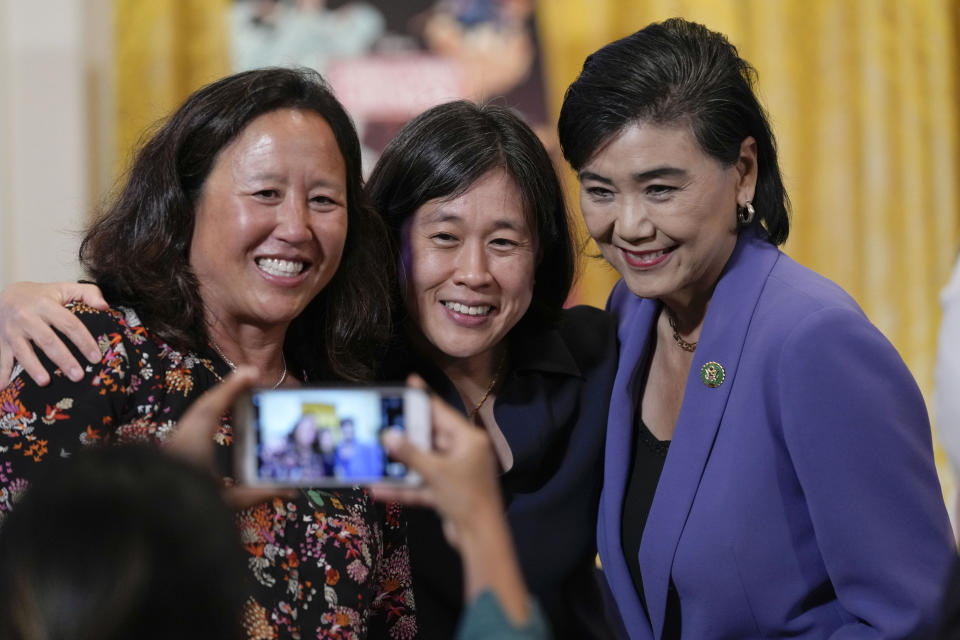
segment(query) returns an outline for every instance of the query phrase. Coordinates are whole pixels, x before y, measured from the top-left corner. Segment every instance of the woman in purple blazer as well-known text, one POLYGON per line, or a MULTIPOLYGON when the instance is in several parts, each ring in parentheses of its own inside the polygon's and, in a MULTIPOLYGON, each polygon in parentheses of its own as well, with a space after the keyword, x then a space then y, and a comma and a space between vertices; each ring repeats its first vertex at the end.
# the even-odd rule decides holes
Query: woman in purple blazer
POLYGON ((623 275, 607 305, 619 320, 620 362, 610 407, 598 539, 605 575, 630 638, 914 638, 930 632, 954 555, 951 534, 933 462, 930 429, 922 396, 899 355, 845 292, 777 250, 788 235, 788 200, 781 180, 773 134, 751 86, 755 72, 723 35, 675 18, 649 27, 594 52, 566 94, 558 125, 564 155, 578 173, 585 224, 605 257, 623 275))

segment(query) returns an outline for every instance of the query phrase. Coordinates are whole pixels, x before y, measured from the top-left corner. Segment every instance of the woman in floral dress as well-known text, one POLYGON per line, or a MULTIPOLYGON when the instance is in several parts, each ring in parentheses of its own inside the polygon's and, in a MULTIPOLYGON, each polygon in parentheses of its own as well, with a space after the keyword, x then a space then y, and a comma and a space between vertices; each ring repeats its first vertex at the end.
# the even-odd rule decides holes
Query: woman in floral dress
MULTIPOLYGON (((100 356, 82 372, 65 372, 50 365, 52 383, 41 387, 18 366, 9 384, 0 391, 0 520, 43 467, 94 443, 161 442, 170 435, 187 407, 240 363, 257 367, 260 386, 277 387, 324 379, 369 378, 371 356, 389 328, 390 275, 378 259, 389 241, 379 217, 363 203, 358 139, 348 117, 316 72, 301 70, 266 69, 229 76, 194 93, 142 148, 116 201, 85 236, 80 259, 111 305, 105 312, 77 302, 69 308, 97 340, 100 356)), ((277 498, 238 512, 237 521, 253 581, 242 622, 248 638, 412 638, 416 634, 404 533, 399 508, 374 504, 363 489, 301 492, 290 498, 277 498)), ((224 475, 229 476, 231 425, 225 416, 216 436, 224 475)))

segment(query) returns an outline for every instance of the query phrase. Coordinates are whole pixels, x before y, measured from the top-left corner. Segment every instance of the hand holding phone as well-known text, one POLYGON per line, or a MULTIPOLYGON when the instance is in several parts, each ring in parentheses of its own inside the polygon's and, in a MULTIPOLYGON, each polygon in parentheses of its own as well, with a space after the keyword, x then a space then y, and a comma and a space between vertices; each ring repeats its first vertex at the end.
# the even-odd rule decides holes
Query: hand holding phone
POLYGON ((389 486, 375 487, 373 493, 378 500, 399 502, 408 505, 432 507, 444 517, 445 531, 450 543, 459 548, 464 532, 470 535, 487 530, 490 522, 502 519, 503 506, 500 491, 496 458, 489 436, 485 430, 471 423, 460 413, 435 396, 431 401, 431 417, 433 433, 433 448, 425 448, 413 443, 406 434, 395 432, 387 433, 384 441, 390 455, 420 473, 425 485, 416 488, 389 486))
MULTIPOLYGON (((421 472, 425 486, 414 488, 382 485, 373 488, 374 497, 381 500, 435 508, 441 514, 445 534, 450 542, 461 554, 465 576, 464 590, 467 603, 472 602, 484 591, 492 591, 514 624, 520 626, 526 624, 531 614, 528 606, 529 598, 511 540, 510 530, 503 511, 495 453, 486 431, 471 423, 461 414, 438 398, 431 398, 434 448, 427 449, 414 445, 400 433, 390 432, 384 441, 393 456, 421 472)), ((414 383, 423 384, 418 378, 414 383)))
POLYGON ((243 484, 255 486, 328 487, 383 484, 417 486, 421 478, 401 463, 390 460, 381 443, 381 435, 388 429, 401 429, 410 440, 425 449, 430 447, 429 399, 422 390, 398 386, 372 387, 326 387, 307 386, 298 388, 254 389, 237 402, 234 409, 237 480, 243 484))
MULTIPOLYGON (((177 429, 169 439, 162 444, 166 452, 186 459, 196 465, 216 474, 215 453, 216 447, 213 436, 220 424, 221 418, 240 395, 253 386, 258 375, 256 368, 242 366, 225 378, 223 382, 207 391, 196 400, 178 421, 177 429)), ((265 488, 225 486, 223 492, 224 500, 236 509, 242 509, 275 497, 290 497, 288 490, 276 487, 265 488)))

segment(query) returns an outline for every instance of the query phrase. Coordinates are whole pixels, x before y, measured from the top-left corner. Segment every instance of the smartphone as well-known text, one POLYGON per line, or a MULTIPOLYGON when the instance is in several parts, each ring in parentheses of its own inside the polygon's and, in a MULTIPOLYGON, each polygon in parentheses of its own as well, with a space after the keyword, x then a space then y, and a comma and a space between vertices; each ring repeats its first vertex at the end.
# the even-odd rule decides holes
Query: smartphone
POLYGON ((399 386, 365 387, 327 387, 306 386, 298 388, 253 389, 238 400, 234 407, 235 473, 240 484, 259 486, 310 487, 338 487, 358 485, 388 484, 416 486, 422 481, 417 474, 400 463, 389 459, 380 441, 382 431, 392 428, 401 429, 412 443, 425 449, 430 447, 429 399, 425 391, 399 386))

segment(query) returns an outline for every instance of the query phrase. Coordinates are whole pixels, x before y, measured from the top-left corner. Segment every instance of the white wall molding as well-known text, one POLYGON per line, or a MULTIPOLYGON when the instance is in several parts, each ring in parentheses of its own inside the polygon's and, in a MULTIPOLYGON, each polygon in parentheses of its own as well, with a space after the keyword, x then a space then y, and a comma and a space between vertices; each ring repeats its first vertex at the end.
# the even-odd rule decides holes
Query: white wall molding
POLYGON ((108 167, 110 104, 104 104, 110 94, 103 83, 112 65, 110 7, 109 0, 78 2, 71 0, 0 0, 0 191, 0 286, 22 279, 37 280, 75 279, 80 272, 76 257, 80 236, 98 191, 107 180, 102 167, 108 167))

